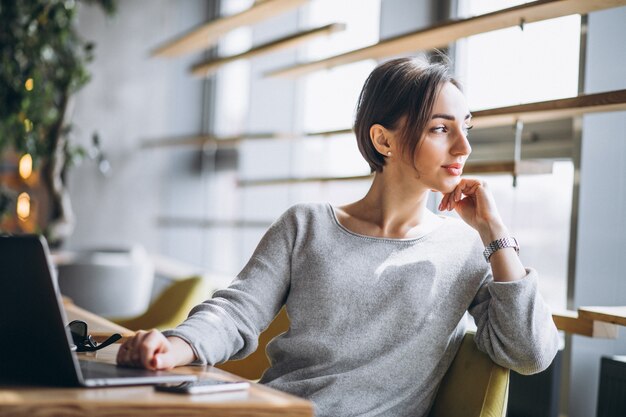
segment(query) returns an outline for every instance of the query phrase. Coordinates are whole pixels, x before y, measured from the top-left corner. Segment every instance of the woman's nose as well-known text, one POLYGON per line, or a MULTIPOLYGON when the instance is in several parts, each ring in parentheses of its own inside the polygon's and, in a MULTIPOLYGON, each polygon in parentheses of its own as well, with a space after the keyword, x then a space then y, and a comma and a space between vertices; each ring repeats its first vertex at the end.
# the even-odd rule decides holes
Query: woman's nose
POLYGON ((469 155, 472 151, 472 149, 468 139, 466 133, 461 130, 458 134, 453 147, 450 152, 455 155, 469 155))

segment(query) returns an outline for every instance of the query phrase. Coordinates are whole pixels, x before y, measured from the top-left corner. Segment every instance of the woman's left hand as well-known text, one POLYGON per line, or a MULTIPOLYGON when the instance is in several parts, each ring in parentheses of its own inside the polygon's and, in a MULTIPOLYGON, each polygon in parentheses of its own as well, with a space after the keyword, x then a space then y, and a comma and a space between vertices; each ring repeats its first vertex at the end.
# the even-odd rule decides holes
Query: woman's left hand
POLYGON ((483 241, 488 243, 496 239, 500 238, 502 234, 506 234, 506 229, 498 212, 494 199, 485 182, 479 180, 462 178, 459 183, 452 192, 445 194, 439 206, 439 211, 448 210, 455 210, 464 221, 479 232, 483 241))

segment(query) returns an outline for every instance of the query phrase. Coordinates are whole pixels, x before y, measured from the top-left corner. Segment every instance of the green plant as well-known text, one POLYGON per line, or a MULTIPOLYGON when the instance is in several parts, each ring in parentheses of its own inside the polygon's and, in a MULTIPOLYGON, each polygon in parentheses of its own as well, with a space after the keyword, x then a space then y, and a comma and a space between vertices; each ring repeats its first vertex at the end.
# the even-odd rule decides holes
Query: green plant
MULTIPOLYGON (((63 217, 63 184, 66 170, 77 154, 82 153, 82 149, 69 143, 68 136, 71 126, 66 117, 66 110, 71 96, 89 81, 89 73, 86 66, 93 58, 94 44, 81 39, 75 29, 75 21, 78 5, 74 0, 61 1, 57 0, 0 0, 0 156, 9 149, 20 154, 31 153, 35 167, 40 169, 44 187, 49 189, 50 200, 48 228, 54 227, 55 221, 63 217)), ((83 0, 82 3, 98 4, 108 16, 114 12, 115 4, 113 0, 83 0)), ((54 231, 50 229, 49 234, 54 235, 54 231)))

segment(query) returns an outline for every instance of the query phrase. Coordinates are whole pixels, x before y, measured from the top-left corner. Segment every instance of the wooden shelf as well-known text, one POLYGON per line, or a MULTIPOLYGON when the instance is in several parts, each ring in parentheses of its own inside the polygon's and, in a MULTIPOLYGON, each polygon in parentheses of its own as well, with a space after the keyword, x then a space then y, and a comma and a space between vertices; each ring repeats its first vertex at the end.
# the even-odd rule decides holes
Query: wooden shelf
POLYGON ((143 149, 166 147, 179 147, 183 146, 198 147, 202 147, 209 144, 217 146, 219 148, 231 148, 235 147, 241 142, 245 140, 266 139, 290 139, 294 138, 294 134, 282 133, 252 133, 247 134, 228 136, 198 135, 184 136, 158 139, 144 140, 141 145, 143 149))
POLYGON ((339 130, 325 131, 304 133, 300 134, 283 132, 284 133, 253 133, 229 136, 201 135, 182 136, 178 137, 144 140, 140 147, 146 149, 152 148, 188 146, 199 147, 209 144, 217 146, 219 148, 233 148, 243 141, 252 140, 291 140, 306 137, 328 137, 343 134, 352 134, 352 129, 341 129, 339 130))
POLYGON ((161 227, 172 227, 183 228, 187 227, 194 228, 267 228, 272 225, 272 221, 250 220, 237 220, 239 219, 221 220, 184 217, 161 217, 157 219, 157 224, 161 227))
POLYGON ((383 40, 373 45, 327 58, 295 65, 267 72, 265 76, 287 76, 291 77, 300 76, 315 71, 368 59, 380 59, 391 56, 444 47, 457 40, 474 35, 515 26, 522 22, 530 23, 575 14, 585 14, 593 11, 626 5, 626 0, 541 0, 482 15, 464 19, 447 21, 427 28, 383 40))
POLYGON ((575 97, 518 105, 472 112, 472 122, 476 128, 481 128, 508 125, 514 125, 517 120, 528 122, 536 122, 574 117, 589 113, 619 111, 626 110, 626 90, 613 91, 593 94, 582 95, 575 97))
MULTIPOLYGON (((552 163, 548 161, 532 160, 524 160, 519 162, 509 161, 497 161, 489 162, 485 161, 468 163, 464 168, 464 173, 469 174, 497 174, 502 173, 518 175, 522 175, 543 174, 552 172, 552 163)), ((238 181, 238 186, 245 187, 256 186, 283 185, 307 183, 316 183, 346 181, 364 181, 373 179, 373 174, 368 175, 333 177, 304 177, 282 178, 260 179, 244 179, 238 181)))
POLYGON ((152 53, 153 56, 164 57, 173 57, 198 51, 207 49, 215 44, 219 38, 229 31, 241 26, 251 25, 261 21, 280 14, 309 2, 311 0, 265 0, 258 1, 250 8, 234 15, 222 17, 208 22, 195 28, 173 40, 168 42, 161 46, 156 48, 152 53))
POLYGON ((241 59, 246 59, 265 54, 294 47, 315 38, 328 35, 345 29, 345 24, 334 23, 302 32, 301 32, 284 37, 252 48, 247 51, 234 55, 216 58, 204 61, 193 66, 190 70, 194 76, 204 77, 215 73, 219 68, 228 63, 241 59))
POLYGON ((343 181, 359 181, 372 180, 374 175, 368 175, 351 176, 333 177, 294 177, 290 178, 252 179, 246 179, 238 180, 238 186, 243 187, 257 186, 280 185, 298 184, 307 183, 317 183, 343 181))
MULTIPOLYGON (((561 119, 574 117, 589 113, 599 112, 622 111, 626 110, 626 90, 620 90, 594 94, 582 95, 575 97, 476 111, 472 112, 472 122, 476 128, 485 128, 499 126, 514 125, 517 120, 528 122, 536 122, 561 119)), ((326 137, 343 134, 351 134, 352 130, 347 128, 329 131, 312 132, 300 134, 290 133, 255 133, 233 136, 223 136, 203 135, 147 140, 142 143, 142 148, 149 148, 179 146, 193 146, 200 147, 209 144, 219 147, 234 147, 244 140, 265 139, 293 139, 307 137, 326 137)))

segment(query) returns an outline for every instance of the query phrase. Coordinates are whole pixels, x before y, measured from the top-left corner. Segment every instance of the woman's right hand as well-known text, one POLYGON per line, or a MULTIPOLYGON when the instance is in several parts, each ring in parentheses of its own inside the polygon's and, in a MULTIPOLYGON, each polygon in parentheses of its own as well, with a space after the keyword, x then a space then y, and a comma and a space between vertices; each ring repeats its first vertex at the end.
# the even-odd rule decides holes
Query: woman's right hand
POLYGON ((128 339, 120 346, 117 356, 117 364, 125 366, 144 368, 152 370, 159 370, 170 369, 176 366, 188 364, 196 359, 195 355, 190 345, 182 339, 177 337, 165 337, 162 333, 154 329, 149 331, 138 330, 134 336, 128 339))

